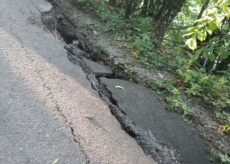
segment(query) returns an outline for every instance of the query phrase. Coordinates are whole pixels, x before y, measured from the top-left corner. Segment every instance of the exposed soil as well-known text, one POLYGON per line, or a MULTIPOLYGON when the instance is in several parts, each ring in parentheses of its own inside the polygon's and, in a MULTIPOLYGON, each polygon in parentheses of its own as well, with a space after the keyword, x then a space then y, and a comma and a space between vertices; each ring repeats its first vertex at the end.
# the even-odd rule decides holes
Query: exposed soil
MULTIPOLYGON (((50 31, 59 33, 61 38, 68 44, 65 48, 68 52, 68 58, 72 63, 81 65, 81 66, 92 86, 109 106, 113 115, 117 118, 124 130, 138 142, 145 152, 147 154, 151 155, 154 159, 160 163, 210 163, 208 149, 209 145, 217 149, 221 147, 225 153, 229 154, 230 150, 229 139, 217 133, 214 129, 203 127, 207 125, 211 127, 217 126, 215 122, 210 120, 207 113, 202 110, 198 113, 201 115, 192 120, 198 124, 190 123, 190 124, 182 120, 180 116, 165 110, 164 102, 157 98, 157 102, 153 103, 149 100, 150 105, 147 103, 133 111, 129 111, 129 107, 136 108, 133 106, 138 106, 139 102, 146 100, 138 98, 130 102, 131 92, 139 87, 138 85, 131 83, 119 80, 128 80, 133 73, 123 65, 117 64, 117 57, 113 55, 117 50, 111 50, 114 46, 109 47, 112 52, 103 51, 102 47, 98 46, 92 38, 85 33, 83 29, 76 26, 71 20, 67 12, 69 6, 63 5, 61 0, 52 2, 54 7, 51 11, 42 13, 42 18, 43 22, 50 31), (146 123, 139 117, 148 117, 149 121, 146 123), (131 106, 132 102, 133 101, 137 101, 137 105, 131 106), (139 109, 147 112, 138 113, 139 109), (150 114, 145 114, 154 109, 154 111, 150 114), (129 90, 127 88, 133 85, 135 86, 129 90), (126 99, 123 97, 120 95, 127 95, 126 99), (121 94, 121 93, 124 89, 125 94, 121 94), (170 122, 165 123, 164 119, 170 122), (158 102, 163 105, 159 106, 158 102), (159 125, 155 126, 158 121, 159 125), (126 103, 122 103, 124 99, 126 103), (184 141, 184 145, 180 143, 184 141), (127 87, 124 87, 126 82, 127 87), (158 119, 162 117, 163 119, 158 119)), ((144 85, 146 84, 146 76, 149 76, 147 71, 143 69, 136 69, 135 76, 137 75, 136 72, 139 72, 139 79, 135 81, 144 85)), ((147 94, 148 97, 157 97, 148 91, 139 89, 137 92, 142 92, 144 98, 147 94)), ((166 72, 155 72, 155 75, 163 74, 165 78, 171 77, 166 72)), ((136 64, 136 62, 128 57, 126 59, 136 64)))

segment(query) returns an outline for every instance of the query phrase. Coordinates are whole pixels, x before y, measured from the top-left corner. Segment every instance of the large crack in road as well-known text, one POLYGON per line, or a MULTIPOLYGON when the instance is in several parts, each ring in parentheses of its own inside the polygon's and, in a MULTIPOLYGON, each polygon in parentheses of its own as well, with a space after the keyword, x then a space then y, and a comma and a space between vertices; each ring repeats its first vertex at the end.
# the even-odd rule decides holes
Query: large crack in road
POLYGON ((104 64, 107 59, 100 58, 100 52, 95 50, 84 34, 79 33, 75 27, 69 22, 58 6, 54 6, 53 11, 50 4, 42 0, 8 0, 10 1, 0 0, 0 106, 1 117, 0 122, 0 163, 87 163, 155 163, 154 159, 159 163, 179 163, 209 164, 207 145, 200 137, 192 126, 180 119, 178 115, 166 111, 161 101, 145 88, 124 79, 123 73, 104 64), (41 20, 41 15, 43 22, 47 25, 45 29, 41 20), (63 37, 64 43, 60 38, 59 34, 63 37), (67 55, 64 47, 68 50, 67 55))
POLYGON ((79 66, 75 66, 68 61, 64 47, 65 43, 58 39, 57 35, 46 30, 41 20, 41 13, 50 10, 52 6, 48 3, 42 0, 0 0, 0 98, 0 163, 8 164, 15 163, 64 163, 68 164, 97 163, 155 163, 155 161, 145 154, 135 141, 121 129, 120 125, 110 112, 108 107, 100 98, 92 88, 84 73, 79 66))
POLYGON ((128 134, 134 138, 147 154, 151 155, 153 159, 160 163, 182 163, 207 164, 211 163, 208 157, 208 147, 199 135, 195 128, 183 121, 178 115, 166 111, 164 103, 146 89, 136 84, 120 79, 116 79, 121 75, 116 75, 116 70, 112 71, 102 63, 107 59, 98 58, 100 52, 97 51, 92 43, 82 33, 78 32, 62 11, 61 7, 57 3, 53 2, 54 8, 49 12, 43 13, 43 21, 51 31, 57 30, 65 42, 70 45, 65 47, 68 51, 68 59, 74 64, 81 66, 92 86, 98 93, 103 100, 109 105, 111 112, 117 119, 120 123, 122 127, 128 134), (52 29, 50 25, 50 20, 57 25, 52 29))

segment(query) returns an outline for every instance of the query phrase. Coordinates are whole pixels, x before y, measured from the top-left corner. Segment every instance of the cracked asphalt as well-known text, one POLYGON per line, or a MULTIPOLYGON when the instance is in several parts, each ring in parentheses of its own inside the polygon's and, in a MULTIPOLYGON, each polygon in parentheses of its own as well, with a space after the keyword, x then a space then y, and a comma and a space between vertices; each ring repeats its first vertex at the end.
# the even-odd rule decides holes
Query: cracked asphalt
POLYGON ((55 35, 47 31, 41 21, 41 12, 50 10, 52 6, 48 3, 42 0, 0 0, 0 108, 0 164, 44 164, 61 163, 65 164, 88 163, 138 163, 142 164, 155 163, 149 156, 146 156, 136 142, 121 129, 120 125, 111 113, 107 105, 103 102, 92 88, 80 67, 72 64, 68 61, 64 47, 64 43, 55 35))

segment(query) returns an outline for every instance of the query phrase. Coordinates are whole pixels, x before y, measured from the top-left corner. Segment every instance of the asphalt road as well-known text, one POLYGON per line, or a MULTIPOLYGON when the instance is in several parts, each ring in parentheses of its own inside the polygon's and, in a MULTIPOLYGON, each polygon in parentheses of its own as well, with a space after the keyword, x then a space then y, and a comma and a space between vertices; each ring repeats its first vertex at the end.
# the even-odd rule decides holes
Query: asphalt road
POLYGON ((104 77, 100 80, 105 84, 112 94, 113 98, 117 101, 118 106, 125 112, 128 118, 134 122, 137 127, 144 130, 150 130, 158 142, 166 143, 173 147, 176 151, 176 154, 179 155, 179 162, 183 164, 213 164, 209 159, 209 148, 196 130, 192 125, 187 123, 177 114, 173 112, 166 110, 166 104, 156 96, 147 89, 141 86, 131 82, 118 79, 109 79, 104 77), (124 87, 124 89, 116 89, 116 85, 124 87))
POLYGON ((92 90, 90 84, 87 80, 81 68, 70 63, 66 56, 66 52, 63 47, 64 43, 53 34, 49 33, 41 22, 41 12, 50 10, 51 6, 46 2, 42 0, 0 0, 0 164, 41 164, 64 163, 62 164, 91 163, 146 163, 155 163, 150 157, 146 156, 142 150, 133 139, 124 132, 117 121, 111 114, 106 104, 98 97, 96 92, 92 90))

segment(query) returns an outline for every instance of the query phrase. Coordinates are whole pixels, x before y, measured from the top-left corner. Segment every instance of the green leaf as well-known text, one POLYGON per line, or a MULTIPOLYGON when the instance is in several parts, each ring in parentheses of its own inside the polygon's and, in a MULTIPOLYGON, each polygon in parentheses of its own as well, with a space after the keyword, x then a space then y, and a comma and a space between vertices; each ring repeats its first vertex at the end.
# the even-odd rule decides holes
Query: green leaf
POLYGON ((220 157, 222 162, 230 162, 230 157, 226 154, 219 154, 219 158, 220 157))
POLYGON ((213 21, 211 21, 208 26, 211 31, 213 31, 217 29, 218 27, 215 20, 213 21))
POLYGON ((220 55, 221 59, 223 59, 224 60, 228 58, 229 54, 230 53, 222 49, 221 51, 220 49, 221 57, 220 55))
POLYGON ((207 25, 205 29, 209 35, 212 35, 212 31, 207 25))
POLYGON ((186 41, 186 45, 191 49, 194 51, 197 47, 197 42, 195 37, 194 37, 192 38, 191 38, 186 41))
POLYGON ((216 26, 220 29, 222 25, 222 18, 218 16, 216 16, 215 22, 216 26))
POLYGON ((202 42, 206 39, 207 35, 207 32, 204 30, 198 33, 198 37, 197 38, 202 42))
POLYGON ((196 33, 194 32, 190 32, 188 33, 183 35, 183 37, 190 37, 194 35, 196 33))

